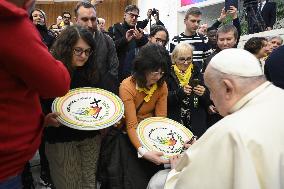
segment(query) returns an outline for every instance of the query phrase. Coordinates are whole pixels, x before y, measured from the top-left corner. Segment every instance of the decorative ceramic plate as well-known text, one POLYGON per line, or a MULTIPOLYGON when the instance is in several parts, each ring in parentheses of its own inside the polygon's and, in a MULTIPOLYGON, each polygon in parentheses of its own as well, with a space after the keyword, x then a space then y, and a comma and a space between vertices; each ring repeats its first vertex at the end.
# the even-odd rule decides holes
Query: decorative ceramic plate
POLYGON ((102 89, 96 88, 78 88, 70 90, 64 97, 57 98, 53 101, 52 108, 52 112, 60 112, 58 119, 62 124, 75 129, 82 130, 97 130, 105 128, 113 125, 121 119, 124 113, 124 107, 123 103, 119 97, 112 93, 108 91, 102 89))
POLYGON ((193 136, 190 130, 185 127, 179 123, 173 120, 167 118, 159 117, 152 117, 144 120, 140 122, 138 126, 136 132, 137 130, 138 137, 142 145, 149 151, 153 150, 163 152, 165 158, 169 158, 171 156, 179 154, 183 152, 183 145, 185 141, 190 140, 193 136))

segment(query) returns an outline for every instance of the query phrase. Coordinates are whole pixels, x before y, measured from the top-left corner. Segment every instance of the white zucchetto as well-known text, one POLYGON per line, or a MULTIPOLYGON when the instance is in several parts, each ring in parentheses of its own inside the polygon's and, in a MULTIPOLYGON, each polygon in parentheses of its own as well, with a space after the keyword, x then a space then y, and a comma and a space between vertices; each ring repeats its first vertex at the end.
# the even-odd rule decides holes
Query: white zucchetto
POLYGON ((211 66, 217 70, 223 73, 231 75, 246 77, 251 77, 264 75, 259 61, 254 55, 247 51, 242 49, 230 48, 232 49, 227 49, 223 50, 214 56, 211 60, 209 64, 211 66))

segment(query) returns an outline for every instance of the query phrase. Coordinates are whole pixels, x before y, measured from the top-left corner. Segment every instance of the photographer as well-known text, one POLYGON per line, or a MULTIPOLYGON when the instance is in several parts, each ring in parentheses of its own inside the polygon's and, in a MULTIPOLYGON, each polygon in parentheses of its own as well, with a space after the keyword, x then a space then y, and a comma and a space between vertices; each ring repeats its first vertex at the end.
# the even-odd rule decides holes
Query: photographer
POLYGON ((138 21, 137 24, 142 26, 141 27, 141 28, 145 28, 148 24, 150 20, 150 27, 152 27, 153 24, 151 22, 152 21, 151 17, 153 16, 156 23, 155 24, 155 25, 159 25, 164 26, 164 24, 160 21, 159 16, 159 10, 158 10, 154 8, 152 9, 148 9, 147 15, 147 19, 146 19, 142 21, 138 21))
POLYGON ((129 5, 125 8, 124 19, 124 23, 117 23, 112 26, 109 30, 109 34, 112 38, 114 40, 118 58, 119 60, 119 82, 131 75, 132 69, 132 62, 136 54, 137 48, 141 47, 148 42, 147 36, 143 32, 143 30, 139 27, 137 27, 137 20, 139 16, 139 8, 135 5, 129 5))

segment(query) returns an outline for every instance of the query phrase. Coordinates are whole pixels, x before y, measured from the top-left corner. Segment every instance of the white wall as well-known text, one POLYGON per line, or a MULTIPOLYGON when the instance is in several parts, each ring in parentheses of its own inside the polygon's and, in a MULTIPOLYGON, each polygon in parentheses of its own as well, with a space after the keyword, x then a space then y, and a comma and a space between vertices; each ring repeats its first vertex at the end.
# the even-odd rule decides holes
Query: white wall
MULTIPOLYGON (((177 22, 178 18, 177 17, 178 12, 178 8, 180 8, 180 1, 176 0, 138 0, 138 6, 140 10, 140 19, 146 19, 148 9, 151 9, 155 8, 159 10, 160 15, 160 19, 165 25, 169 33, 170 37, 170 39, 177 34, 178 23, 177 22)), ((153 19, 152 17, 152 22, 154 22, 153 19)))
POLYGON ((278 36, 282 38, 284 41, 284 29, 277 29, 275 30, 267 31, 253 34, 241 36, 238 46, 238 48, 243 48, 243 47, 247 40, 251 38, 252 37, 265 37, 274 36, 278 36))
MULTIPOLYGON (((183 20, 184 22, 185 11, 192 6, 181 7, 181 5, 180 0, 138 0, 138 6, 140 9, 140 18, 141 20, 146 18, 147 12, 149 8, 153 9, 154 8, 158 9, 160 13, 160 19, 165 25, 169 32, 170 38, 171 39, 176 35, 184 31, 185 28, 183 20)), ((221 10, 224 6, 224 0, 208 0, 208 2, 215 1, 219 3, 212 6, 209 6, 201 7, 201 10, 203 14, 202 23, 206 23, 211 24, 219 17, 221 10)))

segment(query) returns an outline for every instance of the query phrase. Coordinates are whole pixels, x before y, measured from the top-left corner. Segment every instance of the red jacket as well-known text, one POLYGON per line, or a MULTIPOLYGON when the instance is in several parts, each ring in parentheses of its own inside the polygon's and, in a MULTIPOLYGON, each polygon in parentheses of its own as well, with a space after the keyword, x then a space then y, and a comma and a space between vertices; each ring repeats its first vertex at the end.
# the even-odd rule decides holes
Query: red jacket
POLYGON ((41 109, 39 97, 46 97, 50 98, 64 95, 69 90, 70 80, 69 73, 61 62, 57 61, 51 56, 46 47, 41 41, 41 39, 34 25, 31 23, 25 10, 17 7, 5 0, 0 0, 0 87, 0 182, 21 173, 26 162, 30 160, 38 148, 41 141, 43 115, 41 109))

